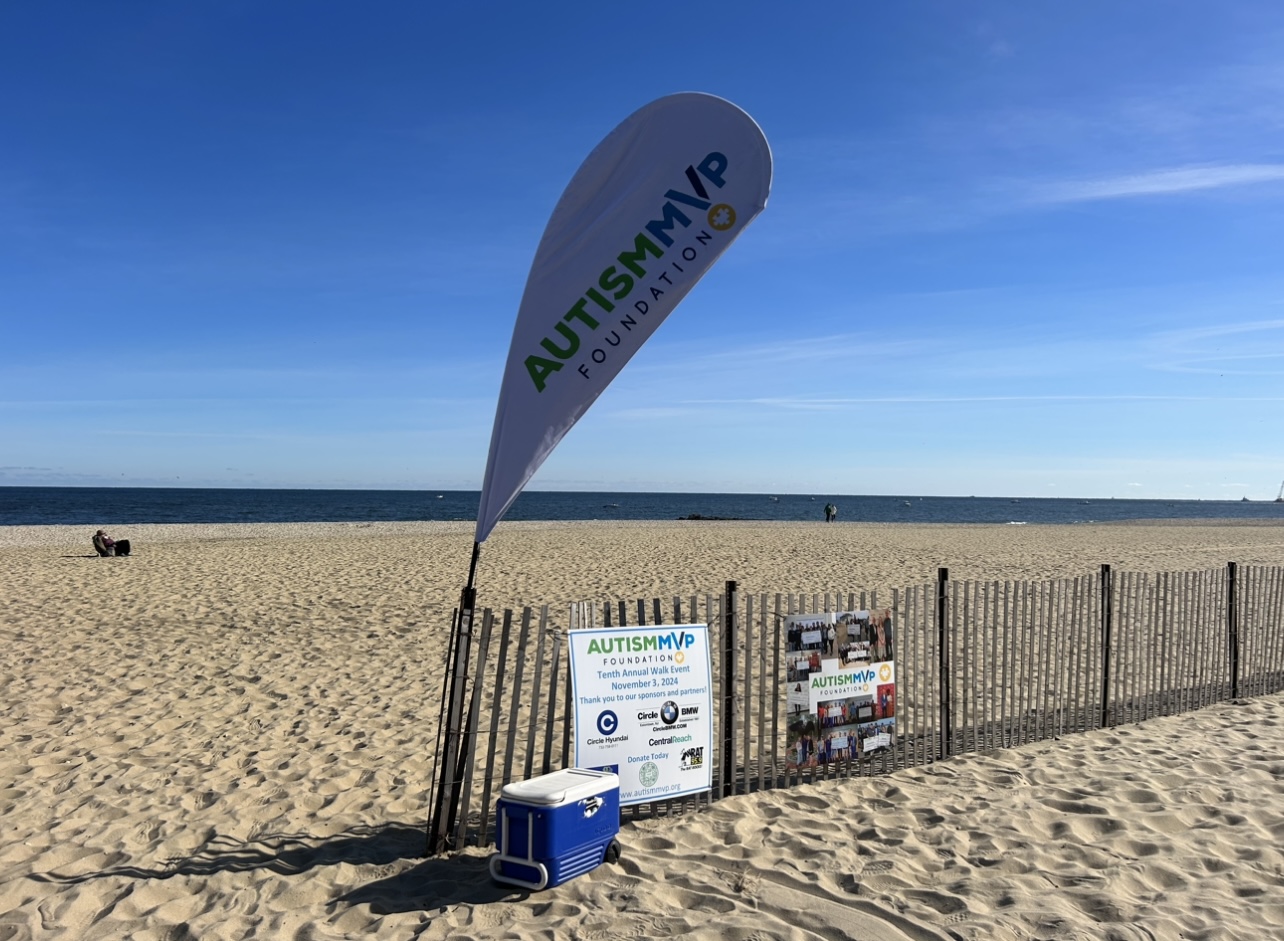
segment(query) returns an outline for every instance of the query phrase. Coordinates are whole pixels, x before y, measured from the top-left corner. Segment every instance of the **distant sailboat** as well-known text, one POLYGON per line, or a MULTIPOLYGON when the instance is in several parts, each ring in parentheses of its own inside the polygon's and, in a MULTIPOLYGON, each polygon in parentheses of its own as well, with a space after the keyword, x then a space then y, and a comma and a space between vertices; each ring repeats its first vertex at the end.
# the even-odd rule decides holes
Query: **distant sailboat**
POLYGON ((1284 503, 1284 482, 1282 482, 1278 495, 1274 502, 1279 503, 1284 503))

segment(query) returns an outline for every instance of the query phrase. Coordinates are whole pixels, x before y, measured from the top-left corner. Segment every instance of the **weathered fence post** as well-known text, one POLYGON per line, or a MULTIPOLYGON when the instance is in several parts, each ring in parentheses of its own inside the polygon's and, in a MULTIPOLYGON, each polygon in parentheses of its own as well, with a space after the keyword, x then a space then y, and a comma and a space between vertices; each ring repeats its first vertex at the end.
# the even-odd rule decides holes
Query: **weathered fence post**
MULTIPOLYGON (((563 632, 558 631, 553 634, 553 643, 551 659, 542 769, 541 774, 549 774, 552 770, 552 748, 556 715, 556 710, 561 651, 564 640, 563 632)), ((564 639, 569 649, 569 635, 564 639)), ((569 672, 569 654, 567 668, 569 672)))
POLYGON ((570 640, 568 635, 567 640, 567 667, 564 686, 564 702, 565 716, 563 724, 562 749, 562 768, 572 767, 572 728, 574 712, 574 705, 573 692, 574 680, 570 657, 570 640))
POLYGON ((948 569, 941 566, 938 571, 936 606, 936 614, 938 637, 939 698, 940 702, 941 737, 939 745, 939 757, 943 759, 949 757, 952 751, 951 679, 950 674, 951 669, 947 631, 947 603, 948 569))
POLYGON ((722 781, 720 797, 731 796, 734 792, 735 759, 734 754, 735 716, 735 637, 738 582, 729 579, 726 583, 723 611, 722 682, 721 728, 722 734, 721 757, 722 781))
POLYGON ((444 744, 439 758, 441 765, 426 842, 426 855, 431 856, 449 847, 449 836, 454 824, 461 796, 461 782, 458 775, 465 736, 463 709, 472 636, 472 627, 476 603, 476 589, 467 586, 462 592, 456 621, 453 627, 449 654, 450 668, 449 689, 439 727, 444 729, 444 744))
POLYGON ((1237 562, 1228 562, 1227 574, 1228 586, 1228 602, 1227 613, 1229 656, 1230 687, 1231 699, 1239 698, 1239 681, 1240 677, 1239 658, 1239 627, 1237 562))
MULTIPOLYGON (((455 806, 451 811, 451 828, 455 830, 454 848, 462 848, 466 843, 468 818, 475 764, 475 754, 480 726, 480 710, 483 697, 483 684, 480 675, 473 678, 470 704, 466 719, 456 775, 459 782, 459 795, 455 806)), ((486 609, 483 613, 478 651, 478 670, 486 663, 494 620, 492 610, 486 609)))
POLYGON ((1110 662, 1112 647, 1113 609, 1113 576, 1110 564, 1102 564, 1101 569, 1100 602, 1101 624, 1102 660, 1101 714, 1101 728, 1107 727, 1109 720, 1110 692, 1110 662))

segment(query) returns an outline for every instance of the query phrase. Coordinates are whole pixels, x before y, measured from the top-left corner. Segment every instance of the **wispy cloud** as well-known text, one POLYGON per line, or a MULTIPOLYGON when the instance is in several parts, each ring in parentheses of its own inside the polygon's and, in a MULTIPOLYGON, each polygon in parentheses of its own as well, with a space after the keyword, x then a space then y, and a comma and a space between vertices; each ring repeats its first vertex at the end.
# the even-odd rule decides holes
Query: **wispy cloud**
POLYGON ((1036 402, 1284 402, 1284 396, 1149 395, 1126 394, 1104 395, 996 395, 918 396, 832 397, 762 397, 742 399, 714 399, 694 400, 692 404, 707 405, 752 405, 794 409, 817 409, 836 408, 849 405, 893 404, 1008 403, 1036 402))
POLYGON ((855 408, 872 406, 979 405, 1018 405, 1030 403, 1102 404, 1115 403, 1284 403, 1284 396, 1139 395, 1132 394, 1096 395, 1068 395, 974 395, 835 397, 815 397, 793 396, 685 399, 665 405, 616 409, 610 412, 612 419, 647 422, 673 420, 730 413, 738 409, 751 409, 760 415, 764 409, 783 412, 840 412, 855 408))
POLYGON ((1142 173, 1044 185, 1036 189, 1033 201, 1039 203, 1067 203, 1174 194, 1272 182, 1284 180, 1284 164, 1237 164, 1231 165, 1186 167, 1156 170, 1142 173))
POLYGON ((748 345, 700 352, 698 356, 703 366, 710 367, 720 363, 728 363, 741 370, 747 365, 798 366, 835 360, 849 362, 856 355, 868 358, 882 358, 922 354, 924 341, 909 338, 891 340, 875 334, 843 333, 748 345))
POLYGON ((1284 125, 1284 69, 1264 54, 1262 62, 1187 72, 1184 81, 1163 80, 1101 95, 1088 91, 1050 104, 1037 100, 977 110, 914 112, 897 123, 855 135, 834 134, 772 141, 780 165, 781 193, 763 230, 754 234, 751 251, 775 257, 791 252, 815 252, 818 245, 970 229, 995 219, 1080 203, 1214 193, 1284 181, 1284 162, 1266 162, 1279 151, 1274 142, 1284 125))
POLYGON ((1172 345, 1200 341, 1207 341, 1215 338, 1274 330, 1284 330, 1284 319, 1267 320, 1230 323, 1222 323, 1169 332, 1161 335, 1160 339, 1172 345))
POLYGON ((183 431, 177 432, 122 429, 102 429, 93 433, 106 436, 172 439, 226 439, 249 440, 286 440, 301 437, 296 435, 273 434, 244 432, 224 433, 183 431))
POLYGON ((1284 373, 1284 320, 1256 321, 1218 324, 1160 334, 1156 339, 1157 352, 1160 358, 1157 367, 1168 371, 1225 375, 1276 375, 1284 373))

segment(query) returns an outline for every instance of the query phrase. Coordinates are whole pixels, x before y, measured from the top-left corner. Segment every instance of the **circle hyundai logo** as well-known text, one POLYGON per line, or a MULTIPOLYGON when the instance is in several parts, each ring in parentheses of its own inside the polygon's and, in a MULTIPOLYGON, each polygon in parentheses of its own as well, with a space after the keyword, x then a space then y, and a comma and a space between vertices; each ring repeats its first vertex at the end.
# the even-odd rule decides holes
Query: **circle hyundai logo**
POLYGON ((673 725, 677 720, 679 716, 678 706, 674 701, 670 700, 665 702, 662 706, 660 712, 661 719, 665 725, 673 725))
POLYGON ((612 736, 618 729, 619 722, 618 717, 612 710, 604 710, 599 715, 596 722, 597 730, 604 736, 612 736))

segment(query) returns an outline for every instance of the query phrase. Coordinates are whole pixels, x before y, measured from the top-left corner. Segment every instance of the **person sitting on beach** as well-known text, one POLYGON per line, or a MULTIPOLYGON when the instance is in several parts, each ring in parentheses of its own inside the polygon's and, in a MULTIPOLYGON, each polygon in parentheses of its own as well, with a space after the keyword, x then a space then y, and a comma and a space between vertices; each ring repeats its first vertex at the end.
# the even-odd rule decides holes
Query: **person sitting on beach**
POLYGON ((130 556, 130 544, 128 540, 115 541, 104 530, 100 529, 91 537, 94 548, 100 557, 115 556, 130 556))

